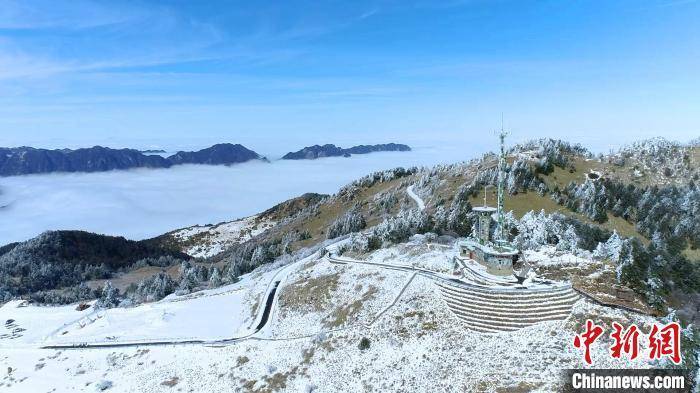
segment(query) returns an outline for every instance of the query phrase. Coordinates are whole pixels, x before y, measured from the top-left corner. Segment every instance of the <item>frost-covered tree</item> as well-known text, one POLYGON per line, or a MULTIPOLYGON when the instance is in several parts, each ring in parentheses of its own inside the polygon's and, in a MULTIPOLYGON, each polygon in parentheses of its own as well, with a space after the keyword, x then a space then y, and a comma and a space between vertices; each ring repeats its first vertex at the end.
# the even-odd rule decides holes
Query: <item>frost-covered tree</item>
POLYGON ((239 279, 239 274, 236 270, 235 265, 229 265, 224 274, 223 279, 225 283, 234 283, 238 281, 239 279))
POLYGON ((535 178, 535 174, 529 162, 525 160, 519 159, 509 166, 506 181, 506 189, 509 194, 514 195, 521 191, 529 188, 536 189, 539 185, 538 181, 532 182, 535 178))
POLYGON ((134 292, 131 296, 132 300, 137 303, 146 302, 157 301, 174 292, 177 287, 177 283, 167 274, 163 272, 160 272, 139 282, 134 292))
POLYGON ((514 237, 514 242, 524 249, 537 249, 544 245, 553 245, 558 244, 559 236, 563 231, 560 222, 555 219, 550 215, 546 214, 543 209, 538 213, 531 211, 525 214, 519 221, 517 225, 517 230, 518 234, 514 237))
POLYGON ((599 222, 605 222, 607 218, 608 198, 604 182, 588 180, 579 185, 573 182, 567 185, 566 192, 569 198, 566 203, 569 208, 585 215, 594 221, 599 222))
POLYGON ((119 290, 113 286, 111 282, 107 281, 104 286, 100 297, 97 302, 97 306, 104 308, 110 308, 117 307, 120 301, 119 290))
POLYGON ((571 225, 569 225, 562 235, 561 235, 559 241, 556 247, 558 250, 565 251, 569 251, 575 253, 578 251, 579 236, 577 234, 575 228, 571 225))
POLYGON ((223 279, 222 279, 220 271, 217 267, 213 267, 209 279, 209 285, 211 288, 215 288, 221 286, 223 279))
MULTIPOLYGON (((612 260, 617 263, 616 272, 617 282, 623 282, 623 272, 629 273, 629 269, 632 269, 634 260, 633 248, 628 242, 623 242, 618 255, 612 260)), ((624 281, 628 281, 629 275, 628 274, 624 281)))
POLYGON ((76 287, 75 287, 74 291, 74 295, 76 299, 76 301, 85 300, 92 298, 93 298, 93 292, 88 285, 84 282, 83 282, 76 287))
POLYGON ((382 223, 373 228, 367 236, 368 248, 373 249, 378 248, 378 246, 385 242, 390 243, 399 243, 407 240, 412 235, 418 233, 424 233, 430 230, 432 226, 430 218, 425 212, 413 209, 400 212, 398 216, 385 219, 382 223))
MULTIPOLYGON (((441 220, 442 226, 438 228, 449 232, 453 232, 459 236, 466 236, 470 234, 472 229, 472 224, 474 220, 472 212, 472 206, 469 200, 470 197, 473 193, 473 186, 462 185, 456 193, 450 205, 449 210, 445 212, 446 218, 441 220)), ((423 232, 430 230, 430 228, 424 228, 423 232)))
POLYGON ((181 264, 183 260, 170 256, 162 256, 155 258, 145 258, 137 261, 130 267, 135 268, 139 268, 149 266, 162 267, 166 267, 181 264))
POLYGON ((608 259, 616 263, 620 262, 620 256, 624 242, 617 232, 618 231, 614 231, 607 241, 599 243, 593 254, 593 256, 599 259, 608 259))
POLYGON ((328 230, 328 239, 336 238, 343 235, 362 230, 366 227, 366 222, 364 216, 356 209, 352 209, 344 214, 331 224, 328 230))
POLYGON ((179 285, 179 289, 184 292, 188 293, 194 290, 198 286, 200 281, 198 278, 197 269, 194 267, 190 267, 185 269, 181 276, 179 285))

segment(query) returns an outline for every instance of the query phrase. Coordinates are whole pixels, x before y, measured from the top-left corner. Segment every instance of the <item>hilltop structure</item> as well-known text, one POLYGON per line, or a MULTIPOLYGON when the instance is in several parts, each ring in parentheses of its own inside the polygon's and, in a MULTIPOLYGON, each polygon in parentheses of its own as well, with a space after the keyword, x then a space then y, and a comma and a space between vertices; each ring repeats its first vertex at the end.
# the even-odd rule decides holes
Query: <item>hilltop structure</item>
POLYGON ((502 276, 513 276, 513 265, 520 257, 520 251, 507 240, 504 231, 505 224, 504 211, 504 191, 506 158, 505 143, 506 132, 502 129, 499 135, 500 141, 500 154, 498 168, 497 203, 496 208, 487 205, 485 198, 484 206, 472 208, 478 215, 476 236, 472 236, 459 243, 461 257, 473 260, 484 266, 490 274, 502 276), (491 225, 495 213, 497 225, 492 235, 491 225))

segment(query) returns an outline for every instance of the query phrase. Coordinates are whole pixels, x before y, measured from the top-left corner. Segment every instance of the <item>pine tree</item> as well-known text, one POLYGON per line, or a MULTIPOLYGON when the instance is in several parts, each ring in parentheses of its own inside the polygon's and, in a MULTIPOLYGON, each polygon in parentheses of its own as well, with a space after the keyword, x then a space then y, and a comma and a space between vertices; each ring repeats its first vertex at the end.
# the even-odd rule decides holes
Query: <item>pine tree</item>
POLYGON ((578 248, 579 238, 573 226, 569 225, 564 233, 561 235, 559 243, 557 245, 557 250, 568 251, 573 251, 575 252, 578 248))
POLYGON ((107 281, 102 290, 101 296, 98 300, 97 305, 103 308, 111 308, 119 306, 119 290, 113 286, 111 282, 107 281))
POLYGON ((364 217, 359 211, 352 209, 332 223, 328 230, 328 239, 336 238, 343 235, 362 230, 366 227, 366 222, 364 217))
POLYGON ((209 280, 209 285, 211 288, 215 288, 221 286, 222 282, 222 278, 219 270, 217 267, 213 267, 209 280))
POLYGON ((175 282, 170 276, 163 272, 160 272, 143 280, 138 284, 136 289, 132 296, 132 300, 137 303, 155 301, 159 300, 172 293, 177 286, 175 282))
POLYGON ((186 293, 188 293, 195 289, 198 285, 197 273, 195 267, 190 267, 182 274, 179 286, 179 289, 186 293))
POLYGON ((239 273, 237 272, 236 265, 232 264, 228 264, 228 268, 225 272, 224 281, 227 283, 234 283, 238 281, 239 279, 239 273))

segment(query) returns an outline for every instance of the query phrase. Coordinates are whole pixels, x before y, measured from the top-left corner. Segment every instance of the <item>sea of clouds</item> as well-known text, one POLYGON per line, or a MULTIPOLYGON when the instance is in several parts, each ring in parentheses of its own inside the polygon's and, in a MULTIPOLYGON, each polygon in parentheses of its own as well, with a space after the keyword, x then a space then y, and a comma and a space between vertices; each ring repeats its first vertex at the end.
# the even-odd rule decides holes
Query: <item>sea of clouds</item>
POLYGON ((258 213, 280 202, 307 192, 332 194, 349 182, 375 171, 397 167, 423 166, 467 160, 481 153, 483 147, 457 146, 453 144, 436 147, 414 147, 413 152, 387 152, 312 160, 274 160, 269 163, 255 161, 231 166, 184 165, 166 169, 143 169, 94 173, 67 173, 0 178, 0 245, 29 239, 47 230, 72 229, 122 236, 133 239, 149 238, 182 227, 233 220, 258 213))

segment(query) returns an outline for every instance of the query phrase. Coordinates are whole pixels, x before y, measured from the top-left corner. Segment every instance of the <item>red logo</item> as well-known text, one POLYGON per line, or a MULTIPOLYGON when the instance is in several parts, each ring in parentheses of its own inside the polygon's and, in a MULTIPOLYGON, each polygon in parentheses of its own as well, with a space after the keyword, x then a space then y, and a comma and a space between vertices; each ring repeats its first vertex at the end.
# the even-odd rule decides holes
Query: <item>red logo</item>
MULTIPOLYGON (((681 363, 680 348, 680 325, 675 321, 661 327, 655 323, 652 327, 647 340, 649 349, 648 356, 650 360, 659 359, 666 357, 676 364, 681 363)), ((611 357, 620 359, 624 353, 628 359, 632 360, 638 357, 639 351, 639 342, 640 330, 634 323, 626 329, 614 321, 612 325, 614 330, 610 335, 613 342, 609 349, 611 357)), ((584 359, 587 364, 592 364, 590 346, 604 333, 604 329, 590 320, 586 320, 586 330, 581 334, 574 337, 574 347, 584 350, 584 359)))
POLYGON ((679 364, 681 362, 680 353, 680 327, 678 323, 672 322, 660 329, 656 324, 654 324, 649 336, 649 346, 650 350, 649 359, 659 359, 663 356, 668 356, 675 364, 679 364))
POLYGON ((590 364, 592 363, 590 353, 590 345, 595 342, 600 335, 604 332, 603 328, 601 326, 595 325, 590 319, 586 321, 586 331, 579 336, 578 334, 574 339, 574 345, 576 348, 580 348, 584 345, 584 358, 587 363, 590 364))
POLYGON ((610 350, 612 358, 620 358, 623 352, 628 355, 630 360, 636 359, 638 355, 639 343, 638 345, 639 330, 637 326, 633 324, 623 334, 623 326, 613 321, 613 327, 615 331, 609 336, 615 341, 610 350))

